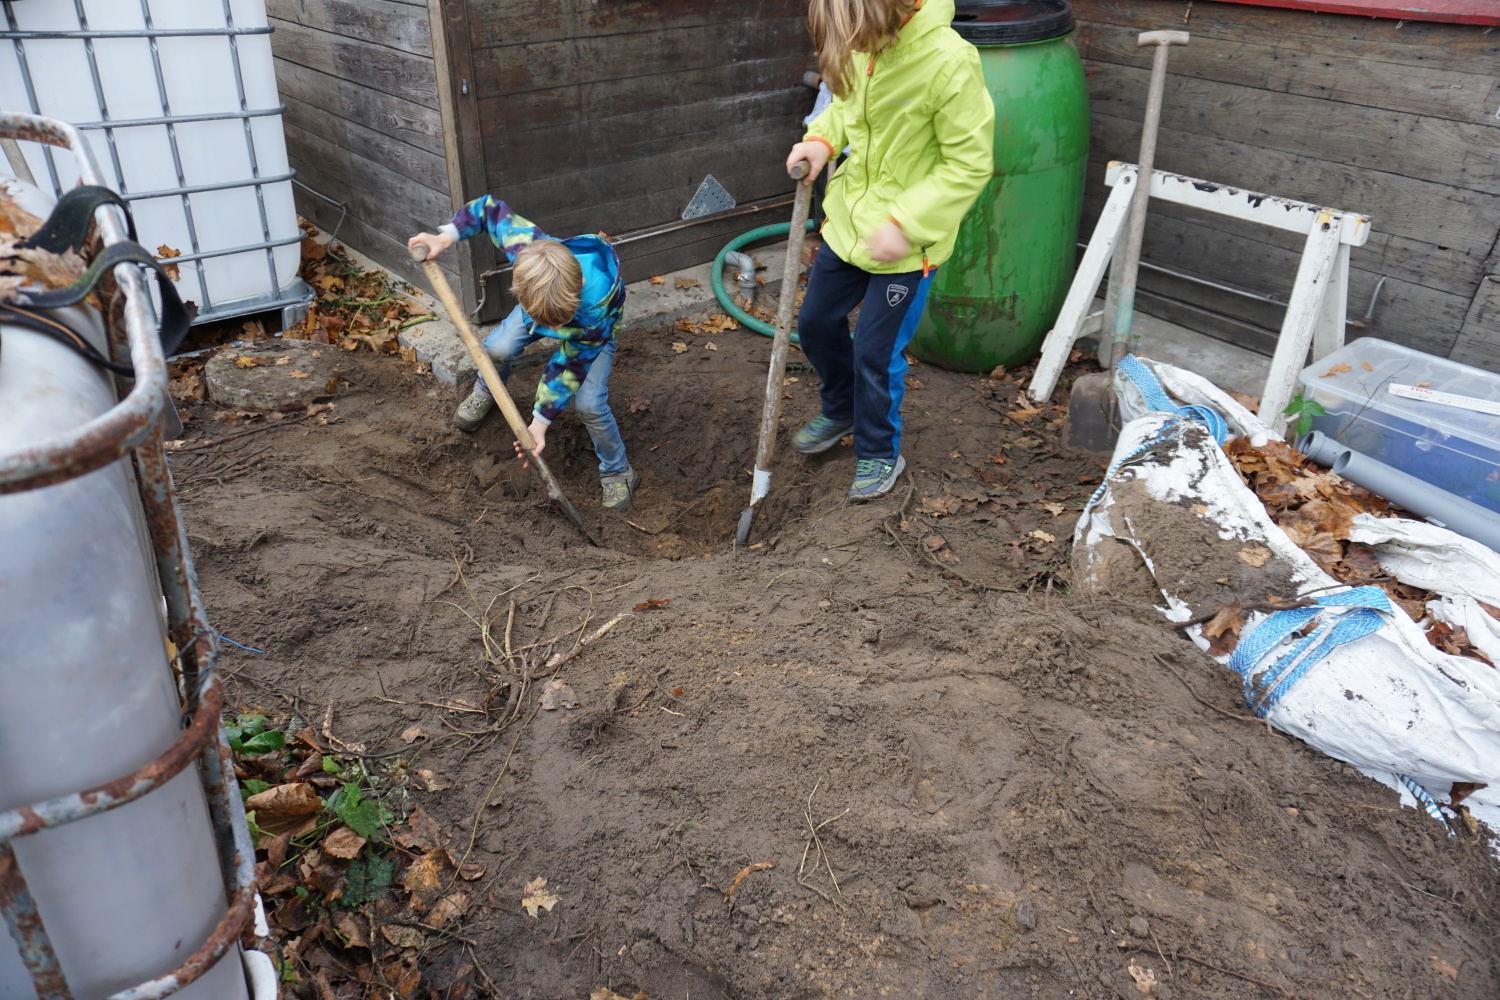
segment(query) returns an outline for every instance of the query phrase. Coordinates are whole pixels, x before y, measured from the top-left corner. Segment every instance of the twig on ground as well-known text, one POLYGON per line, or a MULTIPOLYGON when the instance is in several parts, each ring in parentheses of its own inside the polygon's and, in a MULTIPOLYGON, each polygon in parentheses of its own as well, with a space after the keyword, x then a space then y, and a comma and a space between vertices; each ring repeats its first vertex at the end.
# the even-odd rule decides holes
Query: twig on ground
POLYGON ((1196 956, 1181 952, 1175 952, 1177 958, 1191 961, 1217 972, 1278 992, 1288 1000, 1296 1000, 1295 995, 1283 987, 1223 968, 1196 956))
POLYGON ((388 703, 406 706, 414 705, 440 708, 448 711, 478 714, 488 714, 482 709, 470 706, 464 706, 425 701, 417 701, 413 702, 394 699, 378 696, 376 700, 388 703))
POLYGON ((1203 705, 1228 718, 1259 725, 1259 720, 1229 712, 1198 696, 1182 675, 1160 654, 1153 654, 1156 660, 1164 666, 1178 679, 1193 698, 1203 705))
POLYGON ((472 563, 475 557, 472 547, 465 542, 464 547, 464 554, 461 559, 454 552, 455 574, 448 584, 430 598, 434 600, 441 596, 457 584, 461 580, 463 567, 472 563))
POLYGON ((565 653, 554 654, 546 663, 540 673, 544 675, 555 672, 572 659, 588 646, 601 638, 627 617, 634 617, 626 612, 617 615, 586 637, 582 638, 573 649, 565 653))
POLYGON ((297 417, 243 431, 224 437, 187 446, 173 450, 172 455, 196 452, 211 449, 233 440, 266 431, 292 426, 310 419, 311 414, 304 414, 297 417))

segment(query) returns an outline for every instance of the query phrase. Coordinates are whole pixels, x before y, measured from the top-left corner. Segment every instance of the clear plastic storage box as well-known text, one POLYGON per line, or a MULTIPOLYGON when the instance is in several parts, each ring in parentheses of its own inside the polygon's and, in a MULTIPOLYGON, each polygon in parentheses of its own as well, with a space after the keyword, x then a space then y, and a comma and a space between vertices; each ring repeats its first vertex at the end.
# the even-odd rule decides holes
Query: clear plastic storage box
POLYGON ((1302 371, 1303 396, 1322 405, 1328 414, 1313 418, 1313 428, 1360 452, 1468 500, 1500 513, 1500 416, 1424 399, 1407 398, 1391 393, 1389 385, 1416 387, 1485 401, 1500 407, 1500 375, 1377 339, 1364 336, 1302 371))

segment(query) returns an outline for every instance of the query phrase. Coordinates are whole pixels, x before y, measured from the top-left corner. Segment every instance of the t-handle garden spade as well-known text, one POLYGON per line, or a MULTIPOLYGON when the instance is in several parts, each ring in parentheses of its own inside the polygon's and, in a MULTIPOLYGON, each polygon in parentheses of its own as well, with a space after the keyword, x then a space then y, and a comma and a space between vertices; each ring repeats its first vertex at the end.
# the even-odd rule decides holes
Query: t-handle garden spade
POLYGON ((770 467, 774 458, 785 367, 790 344, 790 330, 796 297, 811 185, 803 182, 810 169, 808 161, 800 161, 790 167, 789 176, 798 181, 790 227, 774 336, 768 370, 767 385, 754 468, 750 506, 741 513, 735 543, 740 546, 747 542, 756 506, 769 492, 771 477, 770 467))
POLYGON ((598 546, 598 541, 585 524, 579 512, 563 493, 557 481, 546 464, 535 452, 536 445, 523 418, 509 394, 494 365, 469 323, 467 315, 437 263, 427 259, 430 250, 424 244, 416 243, 409 249, 413 260, 421 263, 423 270, 463 341, 482 378, 497 402, 511 430, 542 478, 551 497, 591 544, 598 546))

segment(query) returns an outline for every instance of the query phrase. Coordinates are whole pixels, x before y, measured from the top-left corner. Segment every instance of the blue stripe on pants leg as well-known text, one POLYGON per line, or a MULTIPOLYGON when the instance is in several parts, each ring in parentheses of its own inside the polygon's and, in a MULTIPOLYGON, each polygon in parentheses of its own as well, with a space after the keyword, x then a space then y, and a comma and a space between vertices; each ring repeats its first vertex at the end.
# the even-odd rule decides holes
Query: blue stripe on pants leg
POLYGON ((890 363, 888 389, 890 400, 890 406, 887 417, 892 429, 892 458, 899 456, 902 436, 902 422, 900 410, 904 395, 904 380, 908 365, 904 352, 913 338, 924 310, 933 271, 929 271, 918 283, 898 331, 890 363))
POLYGON ((899 453, 901 433, 900 409, 904 392, 904 377, 907 367, 902 350, 910 343, 925 305, 929 281, 919 271, 894 274, 870 274, 854 340, 855 365, 858 373, 855 396, 855 457, 862 459, 894 459, 899 453))

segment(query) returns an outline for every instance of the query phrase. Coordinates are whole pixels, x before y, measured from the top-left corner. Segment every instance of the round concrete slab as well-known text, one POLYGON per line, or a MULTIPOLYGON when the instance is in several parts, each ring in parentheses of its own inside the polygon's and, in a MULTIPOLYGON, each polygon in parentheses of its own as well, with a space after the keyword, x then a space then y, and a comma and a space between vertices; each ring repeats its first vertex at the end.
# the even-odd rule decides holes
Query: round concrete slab
POLYGON ((203 371, 208 397, 219 406, 256 410, 280 410, 298 407, 331 393, 328 386, 338 373, 338 351, 335 347, 298 340, 266 340, 222 351, 209 360, 203 371))

